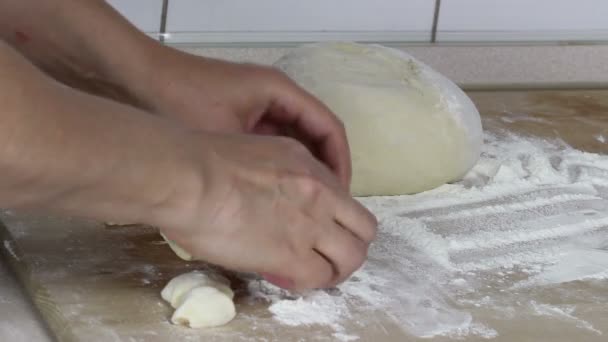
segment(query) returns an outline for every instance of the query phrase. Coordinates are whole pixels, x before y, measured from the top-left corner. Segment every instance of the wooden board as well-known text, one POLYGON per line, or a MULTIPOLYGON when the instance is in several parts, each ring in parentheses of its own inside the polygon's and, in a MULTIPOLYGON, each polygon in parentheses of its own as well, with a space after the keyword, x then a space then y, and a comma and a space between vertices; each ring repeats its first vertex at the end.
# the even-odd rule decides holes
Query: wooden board
MULTIPOLYGON (((173 310, 159 297, 160 290, 174 276, 195 269, 203 269, 209 266, 199 262, 186 262, 177 258, 164 242, 155 229, 142 226, 120 227, 107 227, 103 224, 91 221, 10 213, 1 215, 6 226, 1 227, 1 238, 10 244, 8 258, 58 340, 63 342, 90 341, 208 341, 247 340, 257 337, 280 341, 286 336, 331 337, 332 330, 321 327, 302 327, 292 328, 280 325, 272 319, 265 302, 249 300, 244 283, 233 275, 225 273, 231 280, 239 316, 226 327, 196 330, 173 326, 167 322, 173 310)), ((354 328, 363 336, 373 336, 381 332, 393 330, 392 337, 404 337, 402 330, 379 317, 379 325, 354 328)))
MULTIPOLYGON (((242 281, 230 274, 236 294, 238 317, 227 326, 208 330, 192 330, 173 326, 167 322, 171 309, 160 299, 159 292, 169 279, 188 270, 204 268, 205 264, 194 262, 187 263, 175 257, 154 229, 146 227, 109 228, 100 223, 83 220, 8 213, 1 216, 4 225, 0 227, 0 235, 5 244, 3 251, 58 340, 62 342, 91 341, 236 341, 258 340, 279 341, 316 340, 334 340, 331 329, 317 325, 291 327, 277 323, 267 309, 268 303, 250 299, 247 288, 242 281)), ((482 112, 485 128, 495 132, 508 130, 540 137, 560 138, 578 148, 593 152, 608 153, 608 144, 601 142, 600 136, 608 137, 608 91, 546 91, 512 92, 476 92, 470 94, 482 112)), ((497 340, 502 341, 534 341, 541 337, 577 337, 578 341, 601 341, 606 336, 584 335, 572 327, 541 319, 534 321, 514 319, 505 324, 495 320, 495 325, 508 324, 497 340)), ((395 324, 381 312, 368 312, 352 303, 353 319, 345 324, 346 331, 356 334, 364 341, 404 341, 417 340, 395 324)), ((608 315, 604 304, 591 301, 583 306, 589 317, 603 312, 595 321, 608 329, 608 315)), ((440 337, 432 340, 442 341, 448 338, 440 337)), ((479 336, 469 340, 483 340, 479 336)), ((483 307, 477 312, 483 314, 483 307)))

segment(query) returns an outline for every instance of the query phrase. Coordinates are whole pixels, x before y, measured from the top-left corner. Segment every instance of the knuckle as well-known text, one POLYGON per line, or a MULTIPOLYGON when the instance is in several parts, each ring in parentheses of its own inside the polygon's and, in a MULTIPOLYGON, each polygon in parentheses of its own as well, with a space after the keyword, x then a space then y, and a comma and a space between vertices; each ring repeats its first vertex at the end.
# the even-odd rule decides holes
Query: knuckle
POLYGON ((324 190, 324 187, 321 181, 319 180, 311 174, 301 174, 296 177, 295 182, 299 192, 307 198, 319 198, 322 194, 324 190))
POLYGON ((291 216, 290 222, 288 223, 289 231, 287 236, 283 241, 283 245, 286 250, 286 253, 293 259, 302 259, 312 250, 315 242, 314 229, 303 229, 303 227, 308 227, 310 222, 303 213, 299 212, 291 216))

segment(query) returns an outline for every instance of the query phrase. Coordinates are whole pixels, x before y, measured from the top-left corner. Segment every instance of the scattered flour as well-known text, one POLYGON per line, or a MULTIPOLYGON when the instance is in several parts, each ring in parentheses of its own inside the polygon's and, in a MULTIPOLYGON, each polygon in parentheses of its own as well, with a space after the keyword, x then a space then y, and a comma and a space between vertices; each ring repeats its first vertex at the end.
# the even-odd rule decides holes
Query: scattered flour
POLYGON ((334 332, 333 339, 347 341, 360 338, 365 328, 346 326, 347 322, 369 322, 370 313, 393 323, 407 333, 419 337, 447 336, 457 338, 472 336, 494 338, 500 333, 474 315, 477 309, 492 310, 506 318, 514 316, 515 307, 526 307, 530 316, 545 316, 569 322, 580 328, 600 334, 590 323, 574 316, 575 307, 538 304, 535 296, 552 285, 588 279, 608 279, 608 157, 574 150, 564 144, 509 135, 498 136, 486 135, 481 159, 476 167, 460 182, 412 196, 377 197, 359 198, 361 202, 376 214, 380 223, 378 238, 371 246, 367 263, 348 281, 331 291, 316 291, 299 296, 295 296, 262 280, 250 280, 249 289, 254 296, 271 302, 270 310, 276 320, 288 326, 319 325, 331 328, 334 332), (528 291, 527 297, 516 291, 528 291))
POLYGON ((606 143, 607 140, 605 136, 601 134, 599 134, 595 136, 595 139, 600 142, 602 143, 606 143))
POLYGON ((328 322, 333 322, 332 324, 337 331, 342 329, 335 323, 348 316, 348 309, 343 298, 336 300, 324 291, 316 291, 307 296, 301 297, 294 300, 280 300, 271 305, 269 309, 272 313, 276 314, 278 319, 283 323, 291 326, 303 324, 305 325, 320 324, 324 324, 328 322))
POLYGON ((596 329, 588 322, 584 320, 578 318, 572 315, 575 310, 574 306, 561 307, 545 304, 541 304, 531 300, 530 304, 535 313, 542 316, 550 316, 565 320, 574 322, 577 327, 585 329, 590 331, 598 335, 602 335, 602 332, 596 329))
POLYGON ((333 337, 341 341, 345 341, 358 340, 357 336, 346 334, 345 329, 339 322, 350 316, 347 300, 344 296, 333 296, 329 293, 325 291, 313 291, 300 297, 292 297, 288 292, 273 285, 263 280, 254 280, 249 282, 249 291, 255 298, 262 298, 271 302, 269 309, 274 315, 277 320, 283 324, 290 326, 309 325, 329 325, 334 331, 333 337))
POLYGON ((497 337, 498 333, 493 329, 489 328, 482 324, 476 323, 471 323, 470 325, 461 329, 455 329, 446 336, 452 337, 458 339, 464 338, 472 335, 479 336, 483 338, 490 339, 497 337))

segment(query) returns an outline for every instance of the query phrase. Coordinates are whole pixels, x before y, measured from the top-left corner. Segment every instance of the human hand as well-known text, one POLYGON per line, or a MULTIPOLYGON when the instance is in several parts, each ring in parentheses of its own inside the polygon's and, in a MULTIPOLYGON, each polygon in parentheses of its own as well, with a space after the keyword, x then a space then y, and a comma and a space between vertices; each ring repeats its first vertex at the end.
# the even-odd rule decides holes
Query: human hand
POLYGON ((314 158, 304 146, 290 138, 235 134, 235 135, 207 133, 202 135, 195 133, 192 142, 184 144, 195 161, 193 177, 204 177, 200 188, 190 186, 198 182, 187 182, 190 195, 187 199, 173 203, 182 203, 172 215, 164 215, 159 225, 165 235, 198 259, 220 265, 233 270, 270 274, 272 278, 285 279, 280 285, 292 289, 306 289, 332 286, 344 280, 360 267, 366 257, 369 244, 375 236, 377 223, 373 215, 354 199, 325 166, 314 158))
POLYGON ((291 136, 308 147, 311 152, 335 173, 343 186, 349 188, 351 173, 350 153, 343 124, 325 105, 298 86, 281 72, 273 68, 249 64, 240 64, 196 56, 180 52, 172 49, 165 48, 151 59, 156 61, 155 75, 139 92, 139 98, 154 111, 177 119, 191 128, 207 131, 230 133, 249 133, 291 136))

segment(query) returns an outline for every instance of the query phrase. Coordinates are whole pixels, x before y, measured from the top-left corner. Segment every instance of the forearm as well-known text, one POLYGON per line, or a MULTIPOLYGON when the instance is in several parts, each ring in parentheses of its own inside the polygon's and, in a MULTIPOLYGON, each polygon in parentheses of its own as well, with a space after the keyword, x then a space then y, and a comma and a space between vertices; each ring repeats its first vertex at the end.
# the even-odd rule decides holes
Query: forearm
POLYGON ((103 0, 0 0, 0 38, 6 41, 41 68, 58 80, 69 85, 131 103, 137 103, 138 87, 144 86, 151 73, 148 61, 153 58, 155 51, 163 49, 158 43, 140 32, 103 0))
POLYGON ((177 203, 178 181, 193 187, 187 180, 192 179, 181 131, 159 118, 149 115, 139 110, 62 86, 47 77, 6 45, 0 42, 0 150, 0 208, 42 208, 63 213, 100 219, 150 223, 158 223, 152 216, 161 214, 177 203))

